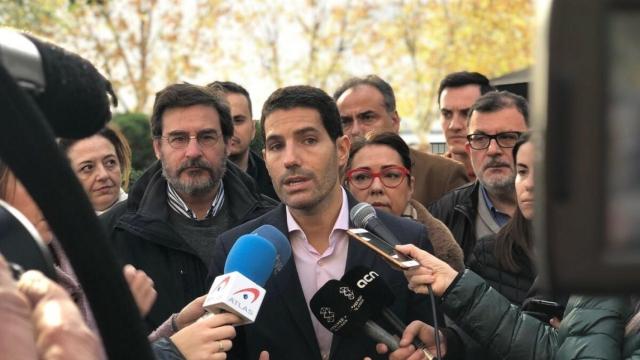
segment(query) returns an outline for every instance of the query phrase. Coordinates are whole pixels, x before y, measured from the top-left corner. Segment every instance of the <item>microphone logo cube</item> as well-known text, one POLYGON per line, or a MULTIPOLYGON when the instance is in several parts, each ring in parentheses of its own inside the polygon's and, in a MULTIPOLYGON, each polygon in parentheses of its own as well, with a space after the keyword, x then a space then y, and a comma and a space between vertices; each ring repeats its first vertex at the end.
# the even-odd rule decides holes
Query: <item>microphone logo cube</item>
POLYGON ((224 311, 236 314, 244 321, 240 325, 254 322, 256 318, 265 295, 266 291, 239 272, 232 272, 217 277, 214 282, 204 302, 204 308, 210 312, 216 314, 224 311))

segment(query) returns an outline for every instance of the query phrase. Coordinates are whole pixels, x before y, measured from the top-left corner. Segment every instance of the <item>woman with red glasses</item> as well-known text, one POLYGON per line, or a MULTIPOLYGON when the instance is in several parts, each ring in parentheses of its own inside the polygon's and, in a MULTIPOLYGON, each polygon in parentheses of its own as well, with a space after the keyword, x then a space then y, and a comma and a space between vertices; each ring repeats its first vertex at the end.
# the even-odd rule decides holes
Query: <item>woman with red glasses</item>
POLYGON ((399 135, 389 132, 373 132, 368 133, 366 137, 354 139, 351 149, 345 176, 345 186, 358 201, 369 203, 376 208, 400 216, 407 217, 422 223, 427 227, 428 236, 434 248, 435 255, 446 262, 455 269, 464 269, 463 254, 461 249, 446 226, 441 222, 433 217, 423 205, 412 199, 415 179, 411 174, 412 167, 409 147, 399 135))

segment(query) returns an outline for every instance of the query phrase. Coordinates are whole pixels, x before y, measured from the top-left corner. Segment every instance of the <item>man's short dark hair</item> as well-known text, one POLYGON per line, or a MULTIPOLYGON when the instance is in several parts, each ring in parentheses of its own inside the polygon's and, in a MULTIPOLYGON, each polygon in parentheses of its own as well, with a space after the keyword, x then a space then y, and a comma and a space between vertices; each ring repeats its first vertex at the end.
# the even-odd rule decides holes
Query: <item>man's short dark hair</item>
POLYGON ((438 91, 438 103, 440 106, 440 97, 445 88, 456 88, 471 85, 478 85, 480 88, 480 94, 483 95, 488 92, 497 90, 490 84, 489 79, 481 73, 475 72, 462 71, 448 74, 441 80, 438 91))
POLYGON ((528 103, 526 99, 521 96, 507 91, 493 91, 485 94, 476 100, 476 101, 469 110, 467 122, 471 119, 471 117, 474 112, 485 113, 491 113, 510 108, 515 108, 524 118, 526 125, 529 125, 528 103))
POLYGON ((200 105, 209 106, 217 111, 220 121, 221 130, 225 143, 233 136, 234 129, 229 107, 226 101, 222 96, 211 89, 204 87, 186 83, 169 85, 157 93, 154 103, 153 110, 150 120, 151 133, 154 138, 162 135, 162 116, 167 109, 188 107, 196 105, 200 105))
POLYGON ((281 88, 272 93, 266 101, 263 106, 261 118, 261 126, 264 138, 265 134, 264 127, 266 118, 275 111, 280 110, 288 110, 296 108, 306 108, 313 109, 319 112, 324 128, 334 143, 343 133, 340 116, 337 106, 331 97, 321 89, 310 86, 302 85, 297 86, 290 86, 281 88))
POLYGON ((376 88, 383 96, 385 110, 389 113, 396 111, 396 102, 394 92, 391 86, 381 78, 376 75, 372 74, 364 77, 352 77, 342 84, 334 93, 333 97, 336 102, 344 92, 352 88, 362 85, 367 85, 376 88))
POLYGON ((247 100, 249 108, 249 113, 252 114, 252 104, 250 96, 248 92, 245 88, 238 84, 234 82, 228 81, 215 81, 207 85, 208 87, 225 94, 239 94, 244 96, 247 100))

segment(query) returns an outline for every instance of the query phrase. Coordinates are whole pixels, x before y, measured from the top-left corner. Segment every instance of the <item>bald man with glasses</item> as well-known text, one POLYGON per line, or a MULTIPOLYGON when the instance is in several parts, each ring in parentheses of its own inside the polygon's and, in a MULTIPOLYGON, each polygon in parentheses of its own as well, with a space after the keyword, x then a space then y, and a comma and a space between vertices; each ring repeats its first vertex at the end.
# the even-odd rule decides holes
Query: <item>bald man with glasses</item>
POLYGON ((476 181, 448 193, 429 207, 431 214, 447 225, 462 248, 466 262, 474 249, 477 239, 490 234, 496 234, 509 219, 517 206, 514 187, 515 171, 513 164, 512 150, 521 133, 528 131, 528 105, 526 99, 509 92, 488 92, 473 103, 469 111, 467 122, 468 135, 465 150, 469 155, 473 169, 477 177, 476 181))

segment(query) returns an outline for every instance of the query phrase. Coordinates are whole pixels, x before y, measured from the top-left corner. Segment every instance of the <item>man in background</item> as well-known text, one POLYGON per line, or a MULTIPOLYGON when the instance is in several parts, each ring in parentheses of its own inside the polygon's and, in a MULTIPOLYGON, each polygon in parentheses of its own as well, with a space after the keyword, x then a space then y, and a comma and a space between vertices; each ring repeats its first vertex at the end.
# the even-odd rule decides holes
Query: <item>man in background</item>
POLYGON ((234 128, 234 133, 229 144, 229 159, 254 179, 259 192, 272 198, 278 200, 264 162, 260 155, 251 150, 250 145, 256 134, 256 128, 252 116, 252 105, 249 93, 245 88, 236 83, 228 81, 215 81, 207 86, 223 93, 229 105, 234 128))
MULTIPOLYGON (((371 130, 384 130, 399 133, 400 123, 400 117, 396 109, 396 102, 393 90, 389 84, 376 75, 369 75, 363 78, 354 77, 348 80, 336 90, 333 96, 339 109, 344 133, 351 138, 355 136, 363 136, 371 130)), ((459 163, 443 157, 411 149, 411 160, 414 165, 412 172, 415 179, 415 186, 413 198, 426 206, 438 199, 445 193, 468 182, 464 167, 459 163)))

